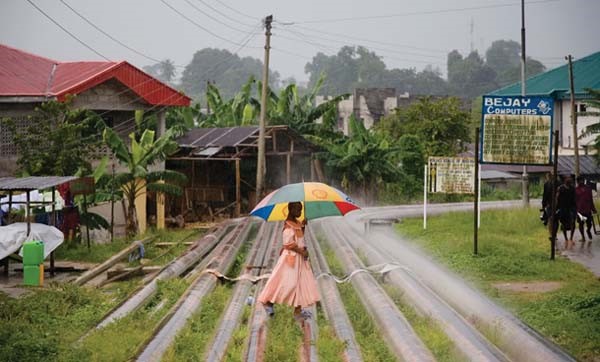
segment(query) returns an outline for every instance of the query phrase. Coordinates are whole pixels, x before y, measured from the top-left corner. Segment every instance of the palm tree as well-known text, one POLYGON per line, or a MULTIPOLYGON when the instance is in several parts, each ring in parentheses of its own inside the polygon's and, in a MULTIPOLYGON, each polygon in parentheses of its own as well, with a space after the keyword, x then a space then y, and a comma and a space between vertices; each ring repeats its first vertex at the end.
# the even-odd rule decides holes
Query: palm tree
MULTIPOLYGON (((587 116, 600 116, 600 90, 596 90, 588 88, 584 89, 590 94, 592 98, 584 103, 589 108, 593 108, 597 110, 595 111, 578 112, 578 115, 587 116)), ((584 137, 593 134, 597 134, 594 146, 596 150, 596 160, 600 165, 600 121, 597 122, 586 127, 583 133, 580 137, 584 137)))
POLYGON ((167 156, 174 153, 178 147, 177 143, 173 140, 177 133, 175 128, 168 129, 165 134, 155 140, 155 132, 151 130, 145 130, 137 140, 134 132, 129 135, 130 143, 129 148, 123 139, 110 128, 105 128, 102 137, 121 165, 125 166, 126 170, 115 175, 116 184, 123 190, 123 196, 127 201, 126 223, 127 236, 133 236, 139 232, 135 207, 135 199, 143 193, 145 188, 149 190, 177 195, 181 194, 181 188, 177 185, 186 181, 185 175, 175 171, 166 170, 150 171, 149 167, 157 162, 165 160, 167 156))

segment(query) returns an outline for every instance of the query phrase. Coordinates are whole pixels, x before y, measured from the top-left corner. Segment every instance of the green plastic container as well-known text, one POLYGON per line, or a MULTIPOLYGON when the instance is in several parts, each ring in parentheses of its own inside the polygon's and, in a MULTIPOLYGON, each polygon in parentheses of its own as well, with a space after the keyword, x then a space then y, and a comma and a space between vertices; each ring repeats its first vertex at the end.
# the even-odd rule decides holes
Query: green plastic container
POLYGON ((28 241, 23 244, 23 265, 38 265, 43 263, 44 259, 44 243, 41 241, 28 241))
POLYGON ((23 267, 24 285, 31 286, 38 286, 42 285, 43 281, 43 264, 40 268, 40 265, 24 265, 23 267))

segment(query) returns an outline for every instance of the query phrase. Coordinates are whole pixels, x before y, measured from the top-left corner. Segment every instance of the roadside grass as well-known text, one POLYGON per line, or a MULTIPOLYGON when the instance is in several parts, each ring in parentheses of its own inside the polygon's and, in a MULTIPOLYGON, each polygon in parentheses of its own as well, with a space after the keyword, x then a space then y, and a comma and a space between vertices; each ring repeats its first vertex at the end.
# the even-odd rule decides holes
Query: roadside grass
MULTIPOLYGON (((354 330, 357 342, 360 347, 363 360, 367 362, 374 361, 393 361, 398 360, 386 344, 377 325, 370 316, 353 287, 350 283, 338 284, 338 288, 345 308, 354 330)), ((331 271, 334 275, 341 276, 345 274, 340 262, 336 257, 334 251, 324 244, 321 244, 321 248, 331 271)))
MULTIPOLYGON (((164 265, 180 254, 188 247, 183 242, 196 240, 201 234, 201 230, 185 229, 175 229, 156 230, 152 229, 142 236, 138 236, 135 240, 140 240, 147 237, 156 236, 157 238, 144 245, 145 249, 145 259, 151 260, 149 265, 164 265), (156 247, 155 242, 174 242, 179 244, 169 247, 156 247)), ((67 244, 62 246, 56 250, 56 260, 64 260, 99 263, 104 261, 131 244, 132 240, 124 238, 115 238, 114 242, 102 244, 93 244, 88 251, 86 243, 78 244, 67 244)))
POLYGON ((436 321, 426 316, 419 315, 414 308, 404 301, 401 292, 393 286, 388 284, 383 284, 384 289, 408 321, 423 342, 433 354, 437 361, 444 362, 457 362, 464 361, 465 357, 456 349, 454 344, 443 331, 436 321))
POLYGON ((143 333, 160 314, 147 318, 157 300, 167 299, 174 300, 174 296, 183 288, 180 281, 160 285, 158 294, 149 304, 132 315, 117 322, 103 330, 92 333, 79 344, 77 340, 96 325, 108 311, 126 297, 138 285, 135 281, 115 283, 104 290, 80 287, 69 284, 58 284, 52 283, 42 289, 36 289, 30 294, 18 299, 11 299, 0 292, 0 361, 75 361, 90 360, 103 361, 126 360, 131 357, 143 333))
POLYGON ((524 209, 498 210, 483 211, 479 233, 479 252, 477 256, 473 256, 473 213, 450 213, 428 219, 428 229, 423 231, 421 219, 407 219, 396 227, 398 232, 408 240, 426 250, 438 260, 479 287, 487 294, 512 311, 525 322, 581 360, 594 362, 600 355, 600 284, 594 275, 584 267, 558 255, 555 261, 549 260, 550 248, 547 231, 539 221, 537 209, 524 209), (564 283, 561 288, 552 292, 540 293, 530 292, 526 293, 498 290, 493 284, 499 282, 518 282, 555 281, 564 283))

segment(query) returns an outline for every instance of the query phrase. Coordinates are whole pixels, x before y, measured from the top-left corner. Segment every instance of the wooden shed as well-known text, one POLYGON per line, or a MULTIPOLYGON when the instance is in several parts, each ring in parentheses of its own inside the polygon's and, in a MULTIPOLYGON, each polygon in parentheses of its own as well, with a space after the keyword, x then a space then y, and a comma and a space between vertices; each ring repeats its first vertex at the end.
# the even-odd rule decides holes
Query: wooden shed
MULTIPOLYGON (((166 168, 184 173, 189 178, 182 197, 176 198, 171 197, 167 201, 167 215, 184 215, 188 221, 210 218, 217 214, 227 214, 231 216, 238 216, 242 213, 249 212, 257 202, 255 193, 259 127, 255 126, 245 127, 211 128, 197 128, 191 130, 177 140, 181 151, 167 159, 166 168)), ((313 155, 321 149, 287 126, 271 126, 266 128, 266 170, 265 187, 267 192, 289 183, 322 179, 321 168, 313 155)))

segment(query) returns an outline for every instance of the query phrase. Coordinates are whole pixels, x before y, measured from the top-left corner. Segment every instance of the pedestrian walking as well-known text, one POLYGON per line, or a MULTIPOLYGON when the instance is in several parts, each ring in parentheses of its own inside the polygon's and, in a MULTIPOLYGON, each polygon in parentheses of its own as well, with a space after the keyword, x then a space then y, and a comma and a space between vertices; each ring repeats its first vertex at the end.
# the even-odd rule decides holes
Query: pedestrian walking
MULTIPOLYGON (((573 239, 575 224, 576 207, 575 192, 573 185, 573 179, 568 174, 563 177, 563 184, 558 189, 556 197, 557 199, 557 214, 561 227, 565 241, 565 249, 570 249, 574 244, 573 239), (571 231, 570 238, 567 236, 567 231, 571 231)), ((558 228, 558 223, 554 222, 554 227, 558 228)))
POLYGON ((593 213, 596 213, 596 209, 593 200, 592 191, 590 187, 585 184, 585 180, 583 176, 579 176, 577 179, 577 186, 575 190, 575 194, 577 211, 577 218, 580 232, 582 237, 581 242, 586 242, 586 236, 584 232, 584 222, 587 226, 587 235, 590 242, 592 239, 592 235, 591 231, 593 219, 593 213))
POLYGON ((289 202, 288 207, 288 214, 282 234, 283 246, 278 260, 267 282, 258 299, 264 306, 266 311, 271 317, 274 313, 273 304, 286 304, 294 307, 294 318, 298 321, 310 318, 310 312, 305 309, 320 300, 317 284, 308 260, 308 252, 304 242, 304 231, 306 224, 306 219, 301 222, 297 219, 302 215, 302 202, 289 202))

